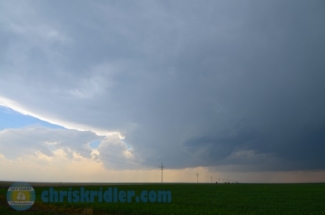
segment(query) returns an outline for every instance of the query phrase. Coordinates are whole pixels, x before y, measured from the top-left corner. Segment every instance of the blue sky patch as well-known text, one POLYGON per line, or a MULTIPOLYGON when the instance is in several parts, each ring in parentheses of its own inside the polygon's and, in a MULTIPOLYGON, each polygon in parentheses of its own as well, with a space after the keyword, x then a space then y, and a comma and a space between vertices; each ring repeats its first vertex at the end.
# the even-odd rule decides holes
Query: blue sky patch
POLYGON ((6 129, 9 128, 19 128, 28 126, 33 125, 40 125, 45 127, 57 129, 58 128, 64 128, 64 127, 47 122, 31 116, 22 114, 9 108, 2 106, 0 106, 0 130, 6 129))
POLYGON ((91 141, 89 144, 89 146, 93 149, 99 148, 97 147, 99 146, 101 141, 99 140, 93 140, 95 141, 91 141))

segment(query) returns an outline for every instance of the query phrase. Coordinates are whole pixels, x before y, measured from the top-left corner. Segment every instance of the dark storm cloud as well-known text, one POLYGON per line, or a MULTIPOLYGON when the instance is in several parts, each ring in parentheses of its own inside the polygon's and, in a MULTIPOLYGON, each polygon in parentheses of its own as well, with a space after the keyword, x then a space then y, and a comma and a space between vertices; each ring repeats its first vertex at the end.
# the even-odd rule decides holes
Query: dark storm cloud
POLYGON ((237 165, 258 170, 279 170, 324 169, 325 161, 321 153, 324 149, 325 101, 322 97, 324 93, 325 67, 325 31, 323 23, 325 19, 325 7, 323 1, 244 1, 152 1, 130 2, 113 1, 107 2, 40 1, 14 5, 9 2, 2 4, 0 37, 5 45, 1 52, 1 79, 0 95, 18 102, 24 107, 39 114, 100 129, 119 131, 126 135, 125 141, 132 147, 134 159, 141 159, 143 165, 155 165, 164 161, 171 168, 200 166, 237 165))

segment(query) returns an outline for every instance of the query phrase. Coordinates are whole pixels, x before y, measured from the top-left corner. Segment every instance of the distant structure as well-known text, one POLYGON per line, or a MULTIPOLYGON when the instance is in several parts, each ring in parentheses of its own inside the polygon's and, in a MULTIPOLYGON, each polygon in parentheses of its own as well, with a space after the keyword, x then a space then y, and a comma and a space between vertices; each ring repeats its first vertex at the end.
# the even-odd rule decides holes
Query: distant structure
POLYGON ((197 184, 198 182, 198 175, 199 177, 198 171, 196 175, 197 177, 197 184))
POLYGON ((162 162, 160 167, 161 171, 161 183, 163 183, 163 171, 165 167, 165 165, 164 167, 162 162))

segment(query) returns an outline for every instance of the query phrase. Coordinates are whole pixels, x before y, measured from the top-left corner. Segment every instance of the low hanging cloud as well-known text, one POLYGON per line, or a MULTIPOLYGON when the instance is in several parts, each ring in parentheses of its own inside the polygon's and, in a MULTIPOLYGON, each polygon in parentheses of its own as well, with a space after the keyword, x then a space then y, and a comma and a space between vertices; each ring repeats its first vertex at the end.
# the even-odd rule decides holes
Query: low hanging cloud
POLYGON ((118 135, 111 135, 106 137, 101 141, 101 142, 97 150, 98 150, 99 154, 99 158, 103 163, 106 169, 117 169, 121 170, 130 169, 135 169, 139 168, 140 160, 141 159, 135 159, 132 148, 128 148, 126 144, 122 141, 118 135))
POLYGON ((91 158, 92 149, 89 145, 90 142, 94 140, 99 140, 104 137, 99 136, 92 132, 79 131, 75 130, 63 129, 52 129, 39 126, 29 126, 27 127, 12 129, 5 129, 0 131, 0 151, 6 158, 14 160, 25 155, 35 155, 35 153, 40 153, 46 156, 50 157, 54 155, 53 152, 59 149, 63 150, 68 157, 72 158, 74 153, 86 158, 91 158))
POLYGON ((119 134, 112 134, 105 137, 96 135, 94 132, 88 131, 81 131, 69 129, 55 129, 38 126, 26 126, 28 127, 5 129, 0 131, 0 154, 4 156, 7 159, 13 161, 21 159, 26 156, 34 156, 40 158, 44 157, 51 158, 57 157, 55 154, 59 152, 64 154, 63 157, 55 159, 69 159, 72 161, 77 157, 82 157, 83 159, 87 159, 98 162, 108 169, 135 169, 139 167, 140 159, 135 159, 132 148, 128 148, 126 144, 121 140, 119 134), (99 145, 95 147, 90 144, 95 141, 99 141, 99 145))
MULTIPOLYGON (((208 1, 191 1, 91 2, 26 2, 18 4, 10 1, 0 3, 1 40, 0 61, 0 103, 43 119, 70 128, 94 131, 79 134, 82 141, 60 143, 61 148, 67 147, 86 157, 91 155, 86 143, 101 136, 102 143, 97 150, 106 168, 132 168, 135 164, 142 168, 152 167, 163 162, 171 168, 235 166, 237 170, 307 170, 324 169, 325 160, 321 153, 324 149, 325 131, 325 102, 323 98, 325 73, 325 64, 323 58, 325 54, 324 3, 320 1, 274 1, 266 2, 208 1)), ((48 144, 32 142, 25 143, 47 155, 51 155, 48 144)), ((2 145, 6 156, 18 156, 8 150, 12 146, 2 145)), ((24 148, 23 142, 18 145, 24 148)))

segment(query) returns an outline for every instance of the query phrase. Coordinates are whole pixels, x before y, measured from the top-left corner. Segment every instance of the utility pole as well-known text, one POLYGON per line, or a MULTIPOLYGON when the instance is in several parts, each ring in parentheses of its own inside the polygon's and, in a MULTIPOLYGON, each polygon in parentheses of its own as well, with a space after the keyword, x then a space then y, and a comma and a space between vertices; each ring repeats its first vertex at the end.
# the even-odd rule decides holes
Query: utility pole
POLYGON ((211 184, 212 182, 212 175, 211 177, 211 184))
POLYGON ((198 182, 198 178, 199 174, 198 173, 196 174, 197 178, 197 184, 198 182))
POLYGON ((165 165, 164 167, 162 162, 160 167, 161 171, 161 183, 163 183, 163 172, 165 165))

